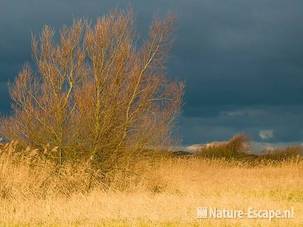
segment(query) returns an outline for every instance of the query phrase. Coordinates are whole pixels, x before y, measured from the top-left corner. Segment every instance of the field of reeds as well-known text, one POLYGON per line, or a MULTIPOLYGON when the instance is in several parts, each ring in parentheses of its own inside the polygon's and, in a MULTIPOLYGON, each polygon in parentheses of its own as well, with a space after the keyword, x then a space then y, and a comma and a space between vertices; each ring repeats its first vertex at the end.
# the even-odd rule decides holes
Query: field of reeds
MULTIPOLYGON (((299 226, 303 224, 303 162, 299 156, 293 157, 277 162, 271 159, 269 155, 257 164, 237 159, 229 160, 225 158, 205 157, 201 156, 185 157, 162 156, 157 158, 155 162, 141 160, 132 171, 118 170, 106 179, 111 179, 105 182, 96 177, 92 177, 85 165, 68 165, 58 168, 50 162, 36 159, 36 153, 47 151, 32 150, 28 147, 26 152, 18 150, 18 142, 1 145, 0 170, 0 225, 91 225, 112 226, 185 226, 189 225, 196 226, 299 226), (270 221, 265 219, 197 219, 196 211, 197 207, 208 207, 232 209, 246 209, 250 207, 257 209, 294 209, 294 219, 274 219, 270 221), (22 153, 32 154, 23 157, 22 153)), ((53 148, 46 147, 45 150, 53 148)))
POLYGON ((181 110, 184 91, 184 82, 171 80, 166 75, 167 56, 171 45, 174 16, 154 20, 145 39, 141 40, 135 33, 133 11, 115 11, 91 23, 85 20, 77 20, 70 27, 63 26, 57 36, 51 27, 45 26, 39 36, 33 36, 32 44, 34 65, 26 65, 20 72, 10 89, 12 104, 12 115, 0 117, 0 136, 10 143, 0 145, 0 226, 39 225, 55 226, 88 225, 115 226, 229 226, 303 226, 303 172, 302 147, 281 149, 257 155, 250 153, 246 136, 236 136, 226 143, 202 148, 194 154, 170 151, 175 143, 174 127, 181 110), (197 207, 244 210, 249 208, 278 210, 293 209, 295 215, 290 219, 197 219, 197 207))

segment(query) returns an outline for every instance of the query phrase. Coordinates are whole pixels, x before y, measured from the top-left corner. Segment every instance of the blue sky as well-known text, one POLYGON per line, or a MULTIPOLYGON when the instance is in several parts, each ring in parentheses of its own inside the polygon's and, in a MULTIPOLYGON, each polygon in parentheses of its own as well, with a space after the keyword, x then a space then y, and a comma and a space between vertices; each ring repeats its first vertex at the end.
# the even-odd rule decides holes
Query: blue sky
POLYGON ((143 34, 154 16, 163 15, 168 12, 174 12, 177 17, 175 40, 168 67, 168 72, 170 76, 176 79, 185 81, 186 89, 182 115, 178 121, 178 130, 184 144, 201 143, 213 140, 224 140, 237 133, 243 132, 249 135, 253 140, 265 142, 294 142, 303 140, 303 13, 303 0, 297 0, 288 1, 282 0, 232 0, 228 1, 218 0, 133 0, 127 1, 119 0, 72 0, 29 0, 25 1, 9 0, 0 0, 0 110, 4 115, 9 112, 9 101, 7 93, 7 82, 13 80, 24 63, 31 61, 30 40, 31 32, 38 33, 45 23, 59 29, 63 24, 70 24, 74 18, 84 17, 92 19, 103 15, 111 9, 132 7, 135 11, 139 33, 143 34))

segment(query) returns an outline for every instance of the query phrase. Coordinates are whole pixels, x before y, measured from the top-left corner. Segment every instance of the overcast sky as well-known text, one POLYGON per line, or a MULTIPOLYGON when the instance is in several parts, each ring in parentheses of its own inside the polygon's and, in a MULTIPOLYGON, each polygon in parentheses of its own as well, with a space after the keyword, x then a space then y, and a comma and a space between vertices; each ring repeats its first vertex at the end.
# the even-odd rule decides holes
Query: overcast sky
POLYGON ((30 40, 31 32, 38 33, 45 23, 59 29, 63 24, 70 24, 74 18, 84 17, 92 19, 103 15, 111 9, 132 6, 136 15, 138 31, 143 33, 154 16, 163 15, 168 12, 174 12, 177 17, 177 28, 174 45, 171 55, 168 68, 169 74, 176 79, 184 80, 186 85, 186 91, 182 115, 178 122, 180 135, 183 140, 183 144, 202 143, 213 140, 224 140, 237 133, 243 132, 249 135, 253 140, 267 142, 288 142, 303 141, 303 0, 286 1, 282 0, 154 0, 135 0, 129 1, 99 0, 0 0, 0 111, 4 114, 8 114, 10 106, 7 91, 7 82, 13 80, 24 63, 31 61, 30 40))

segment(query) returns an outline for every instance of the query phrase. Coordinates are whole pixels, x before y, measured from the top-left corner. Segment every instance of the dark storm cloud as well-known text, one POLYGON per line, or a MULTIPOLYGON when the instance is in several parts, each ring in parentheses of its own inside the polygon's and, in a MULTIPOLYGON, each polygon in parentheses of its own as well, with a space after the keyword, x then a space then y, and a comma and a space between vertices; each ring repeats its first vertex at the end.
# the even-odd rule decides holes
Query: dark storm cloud
POLYGON ((42 28, 43 24, 49 24, 57 28, 64 24, 70 24, 74 18, 83 17, 94 19, 111 9, 132 6, 136 14, 138 28, 142 33, 154 15, 162 15, 170 11, 175 12, 177 17, 177 26, 176 39, 168 67, 169 74, 176 78, 184 80, 186 84, 185 104, 181 120, 180 130, 185 143, 196 143, 227 138, 238 132, 247 132, 253 139, 261 140, 259 134, 261 130, 274 130, 272 141, 291 141, 302 140, 303 134, 301 129, 303 120, 302 108, 303 102, 303 16, 302 12, 303 4, 301 0, 286 1, 282 0, 232 0, 228 1, 218 0, 132 0, 128 1, 120 0, 90 0, 86 1, 74 0, 29 0, 25 1, 9 0, 1 0, 0 5, 0 112, 7 112, 9 105, 6 85, 8 80, 13 80, 24 63, 31 60, 30 49, 30 42, 31 32, 37 33, 42 28))
POLYGON ((291 4, 281 1, 231 1, 219 4, 213 3, 219 1, 203 1, 204 4, 189 7, 192 14, 188 15, 184 14, 185 22, 188 26, 182 26, 183 31, 178 43, 176 51, 180 57, 179 62, 180 66, 178 71, 188 78, 196 78, 188 80, 189 89, 187 94, 187 103, 194 106, 204 104, 209 105, 240 104, 265 104, 269 105, 295 103, 302 103, 303 98, 302 91, 303 83, 302 76, 303 30, 300 25, 303 19, 300 12, 303 6, 302 2, 296 1, 291 4))
POLYGON ((7 114, 10 106, 7 93, 8 93, 7 83, 0 82, 0 113, 2 113, 7 114))
POLYGON ((206 142, 216 140, 225 140, 236 134, 245 133, 252 139, 257 141, 274 142, 285 142, 302 141, 303 134, 302 119, 303 106, 225 106, 221 106, 220 111, 218 107, 208 107, 210 112, 217 113, 212 115, 205 114, 201 111, 199 116, 187 117, 182 117, 180 122, 184 137, 184 141, 189 144, 194 143, 197 141, 202 141, 206 142), (263 138, 260 133, 263 131, 272 131, 273 136, 267 138, 263 138))

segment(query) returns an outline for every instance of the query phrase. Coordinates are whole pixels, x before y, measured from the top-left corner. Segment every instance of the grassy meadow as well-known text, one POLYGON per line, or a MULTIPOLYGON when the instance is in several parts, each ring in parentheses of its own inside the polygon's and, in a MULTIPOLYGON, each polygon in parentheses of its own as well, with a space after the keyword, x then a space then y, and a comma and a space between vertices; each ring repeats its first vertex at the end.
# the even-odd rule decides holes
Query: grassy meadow
POLYGON ((155 18, 143 40, 136 31, 133 10, 115 11, 97 19, 95 24, 83 19, 73 21, 72 25, 62 27, 57 34, 49 25, 44 27, 40 35, 33 35, 32 45, 33 53, 33 63, 24 66, 9 89, 12 109, 10 116, 0 116, 0 136, 10 143, 0 145, 0 226, 75 226, 79 225, 104 226, 303 226, 303 170, 302 147, 280 149, 258 155, 248 153, 248 139, 244 136, 237 136, 222 144, 203 147, 193 155, 169 151, 176 141, 174 128, 181 111, 185 84, 167 77, 167 61, 172 44, 175 18, 172 14, 163 18, 155 18), (294 209, 294 218, 281 220, 247 219, 197 219, 197 207, 204 207, 246 210, 249 206, 258 209, 294 209))
MULTIPOLYGON (((0 219, 1 225, 49 225, 53 226, 88 225, 113 226, 257 226, 303 226, 303 162, 300 157, 292 158, 277 162, 268 158, 257 162, 217 158, 193 157, 175 157, 165 156, 157 158, 157 162, 141 161, 131 173, 117 170, 114 175, 110 176, 110 184, 91 178, 84 166, 79 165, 75 166, 67 165, 59 169, 50 163, 38 161, 33 162, 29 156, 22 157, 16 152, 18 145, 15 141, 9 144, 2 145, 0 163, 0 219), (293 207, 295 217, 291 219, 275 219, 270 221, 261 219, 197 219, 196 214, 197 207, 211 207, 233 209, 246 209, 250 207, 258 209, 288 209, 293 207)), ((37 149, 32 156, 34 160, 37 149)))

